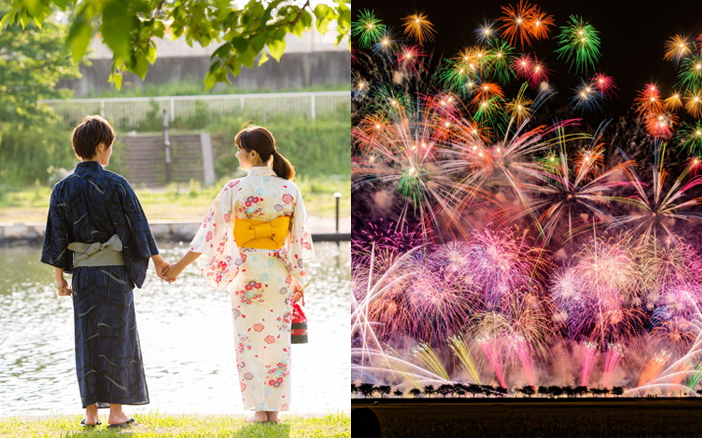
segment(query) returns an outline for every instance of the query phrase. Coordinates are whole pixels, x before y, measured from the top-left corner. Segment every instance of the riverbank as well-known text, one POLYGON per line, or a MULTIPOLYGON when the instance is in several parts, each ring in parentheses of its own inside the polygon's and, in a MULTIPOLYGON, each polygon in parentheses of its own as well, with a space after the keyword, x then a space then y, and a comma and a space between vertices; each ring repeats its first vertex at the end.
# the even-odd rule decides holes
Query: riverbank
POLYGON ((278 424, 254 424, 246 423, 246 416, 170 415, 155 413, 134 415, 140 425, 127 429, 114 431, 105 427, 106 416, 104 412, 102 416, 103 425, 89 430, 78 425, 82 416, 72 415, 61 415, 37 418, 19 417, 0 418, 0 437, 26 438, 33 437, 99 437, 104 438, 125 436, 136 437, 181 437, 185 438, 238 437, 293 438, 297 437, 314 438, 333 438, 350 437, 350 414, 332 414, 321 416, 305 416, 281 414, 282 422, 278 424))
MULTIPOLYGON (((20 246, 41 245, 46 224, 42 222, 16 223, 0 223, 0 246, 20 246)), ((192 239, 201 223, 193 220, 176 221, 162 220, 152 220, 149 225, 157 242, 188 242, 192 239)), ((339 219, 339 233, 336 232, 336 219, 330 218, 309 217, 309 221, 312 232, 313 241, 345 241, 350 240, 350 231, 351 225, 349 217, 339 219)))

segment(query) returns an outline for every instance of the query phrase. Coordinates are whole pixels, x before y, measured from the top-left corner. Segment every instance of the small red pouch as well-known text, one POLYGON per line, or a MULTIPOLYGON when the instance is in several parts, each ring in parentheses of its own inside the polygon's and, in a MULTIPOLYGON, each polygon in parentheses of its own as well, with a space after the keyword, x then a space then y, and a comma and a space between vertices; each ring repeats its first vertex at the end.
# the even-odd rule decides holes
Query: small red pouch
POLYGON ((307 319, 302 309, 298 303, 293 303, 293 312, 291 332, 291 344, 297 344, 308 343, 307 328, 307 319))

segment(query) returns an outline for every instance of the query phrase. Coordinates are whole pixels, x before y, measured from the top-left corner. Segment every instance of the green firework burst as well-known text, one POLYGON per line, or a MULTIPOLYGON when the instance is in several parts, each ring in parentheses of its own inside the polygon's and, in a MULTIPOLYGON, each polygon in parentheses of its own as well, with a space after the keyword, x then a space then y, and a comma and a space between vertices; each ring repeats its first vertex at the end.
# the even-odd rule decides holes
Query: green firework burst
POLYGON ((463 94, 469 93, 471 91, 465 87, 467 83, 477 83, 479 79, 477 74, 472 70, 466 67, 463 62, 446 59, 444 62, 445 64, 435 75, 447 90, 463 94))
POLYGON ((515 76, 515 72, 512 66, 513 58, 515 50, 510 44, 503 40, 496 39, 492 39, 489 44, 492 53, 491 62, 487 68, 489 74, 497 80, 500 84, 505 86, 511 82, 515 76))
POLYGON ((576 15, 571 15, 569 25, 560 27, 561 33, 556 39, 559 47, 555 52, 560 60, 563 56, 569 64, 569 70, 574 67, 576 73, 584 72, 586 75, 589 67, 595 68, 595 64, 601 55, 600 50, 600 43, 599 32, 591 25, 587 23, 580 17, 576 15))
POLYGON ((690 155, 698 155, 702 153, 702 121, 697 120, 694 124, 690 123, 683 123, 678 132, 678 139, 681 145, 688 150, 690 155))
POLYGON ((386 33, 386 27, 381 20, 376 18, 373 11, 365 10, 366 9, 359 11, 359 20, 352 23, 352 36, 358 36, 359 47, 363 48, 367 48, 372 46, 378 42, 380 38, 386 33))
POLYGON ((684 59, 678 72, 678 84, 686 88, 702 86, 702 55, 698 55, 694 56, 691 56, 684 59))

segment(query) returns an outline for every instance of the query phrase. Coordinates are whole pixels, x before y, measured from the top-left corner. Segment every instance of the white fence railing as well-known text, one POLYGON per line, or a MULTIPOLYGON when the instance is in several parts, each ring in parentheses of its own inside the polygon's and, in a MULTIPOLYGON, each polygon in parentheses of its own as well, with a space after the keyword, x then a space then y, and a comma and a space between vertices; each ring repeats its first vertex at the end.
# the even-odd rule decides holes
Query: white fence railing
POLYGON ((350 119, 350 92, 341 91, 337 92, 313 92, 182 96, 74 99, 66 100, 52 99, 40 101, 52 108, 66 123, 68 127, 74 127, 88 114, 99 114, 109 120, 118 129, 158 129, 161 125, 163 111, 166 110, 172 127, 183 127, 192 128, 200 123, 206 124, 224 117, 241 116, 265 123, 271 118, 294 117, 312 120, 319 118, 339 118, 350 119))

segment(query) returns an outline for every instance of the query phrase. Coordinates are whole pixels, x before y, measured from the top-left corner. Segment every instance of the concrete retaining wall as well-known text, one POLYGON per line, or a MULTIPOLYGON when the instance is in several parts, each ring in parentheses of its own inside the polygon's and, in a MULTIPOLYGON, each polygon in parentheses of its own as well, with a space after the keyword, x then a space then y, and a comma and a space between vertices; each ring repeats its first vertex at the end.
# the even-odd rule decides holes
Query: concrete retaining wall
MULTIPOLYGON (((346 51, 332 51, 328 52, 296 53, 285 54, 281 61, 270 60, 261 66, 256 66, 252 69, 243 68, 240 74, 231 80, 234 87, 246 90, 291 90, 318 85, 337 84, 348 84, 350 80, 350 53, 346 51)), ((202 81, 210 66, 210 57, 198 57, 160 58, 151 66, 144 81, 134 74, 125 73, 123 81, 123 90, 145 83, 160 84, 190 79, 202 81)), ((80 66, 82 77, 76 80, 59 82, 58 87, 74 89, 76 97, 86 96, 91 92, 100 92, 113 87, 107 80, 110 73, 111 59, 93 59, 90 66, 80 66)), ((225 84, 217 86, 215 90, 229 87, 225 84)))

